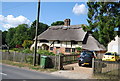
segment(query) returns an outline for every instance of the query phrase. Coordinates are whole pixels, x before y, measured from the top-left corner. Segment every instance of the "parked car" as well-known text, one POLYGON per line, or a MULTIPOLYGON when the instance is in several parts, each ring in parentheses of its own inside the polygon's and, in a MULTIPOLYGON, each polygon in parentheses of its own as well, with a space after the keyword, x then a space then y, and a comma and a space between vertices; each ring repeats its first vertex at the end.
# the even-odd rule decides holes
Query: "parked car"
POLYGON ((120 61, 120 59, 119 54, 118 56, 116 52, 106 52, 103 56, 102 61, 120 61))
POLYGON ((96 56, 94 52, 92 51, 82 51, 78 59, 78 64, 79 66, 83 66, 87 65, 92 66, 92 58, 95 58, 96 56))

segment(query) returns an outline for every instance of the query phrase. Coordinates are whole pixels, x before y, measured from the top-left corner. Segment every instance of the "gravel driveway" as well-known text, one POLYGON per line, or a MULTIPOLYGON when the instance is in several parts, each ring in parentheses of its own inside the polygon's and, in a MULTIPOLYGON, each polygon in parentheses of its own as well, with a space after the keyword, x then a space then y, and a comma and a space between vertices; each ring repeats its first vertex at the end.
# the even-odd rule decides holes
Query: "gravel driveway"
POLYGON ((65 70, 55 71, 57 72, 52 72, 51 74, 59 76, 63 76, 68 78, 71 79, 93 79, 92 76, 92 68, 88 67, 81 67, 77 65, 79 64, 76 63, 74 64, 72 64, 64 66, 65 70))

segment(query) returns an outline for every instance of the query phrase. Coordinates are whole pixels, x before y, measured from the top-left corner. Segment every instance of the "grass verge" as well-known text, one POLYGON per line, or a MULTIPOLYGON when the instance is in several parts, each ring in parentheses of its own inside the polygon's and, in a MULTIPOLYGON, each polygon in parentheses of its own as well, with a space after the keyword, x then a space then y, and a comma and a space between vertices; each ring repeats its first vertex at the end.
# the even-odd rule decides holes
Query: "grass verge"
POLYGON ((108 75, 101 74, 97 74, 92 76, 94 77, 92 78, 99 79, 118 79, 118 76, 114 76, 110 75, 112 76, 108 75))
POLYGON ((3 61, 0 61, 1 62, 4 64, 6 64, 19 67, 22 68, 24 68, 37 71, 48 72, 52 72, 57 71, 57 69, 49 68, 45 68, 47 69, 40 68, 40 65, 33 66, 33 65, 26 63, 22 63, 10 61, 6 60, 1 60, 3 61))

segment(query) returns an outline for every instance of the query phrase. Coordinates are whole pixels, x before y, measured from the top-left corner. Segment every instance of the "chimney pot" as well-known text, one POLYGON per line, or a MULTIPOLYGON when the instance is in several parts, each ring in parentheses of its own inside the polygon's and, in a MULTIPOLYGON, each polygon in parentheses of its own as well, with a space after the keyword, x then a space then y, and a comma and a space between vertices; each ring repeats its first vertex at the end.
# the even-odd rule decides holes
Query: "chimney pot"
POLYGON ((70 24, 71 20, 69 19, 65 19, 64 22, 64 26, 70 26, 70 24))

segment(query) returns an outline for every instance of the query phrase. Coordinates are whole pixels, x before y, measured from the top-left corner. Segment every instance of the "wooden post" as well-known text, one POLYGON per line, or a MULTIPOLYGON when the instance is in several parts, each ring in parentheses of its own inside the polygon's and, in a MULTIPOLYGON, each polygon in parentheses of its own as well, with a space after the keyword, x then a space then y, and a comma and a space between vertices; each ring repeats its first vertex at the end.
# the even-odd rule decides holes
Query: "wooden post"
POLYGON ((54 67, 56 70, 56 55, 55 53, 54 62, 54 67))
POLYGON ((14 61, 15 61, 15 57, 16 51, 14 51, 13 60, 14 61))
POLYGON ((95 62, 94 64, 95 60, 96 59, 92 58, 92 72, 94 76, 95 70, 95 62))
POLYGON ((118 64, 118 81, 120 78, 120 61, 118 64))
POLYGON ((60 70, 60 53, 58 56, 58 70, 60 70))
POLYGON ((35 67, 36 63, 36 59, 37 47, 37 37, 38 33, 39 21, 40 8, 40 0, 38 0, 38 10, 36 23, 36 29, 35 40, 35 44, 34 55, 33 64, 35 67))
POLYGON ((38 63, 36 64, 40 65, 41 56, 42 55, 38 54, 38 63))
POLYGON ((64 69, 63 66, 63 56, 64 55, 60 56, 60 68, 61 70, 64 69))

